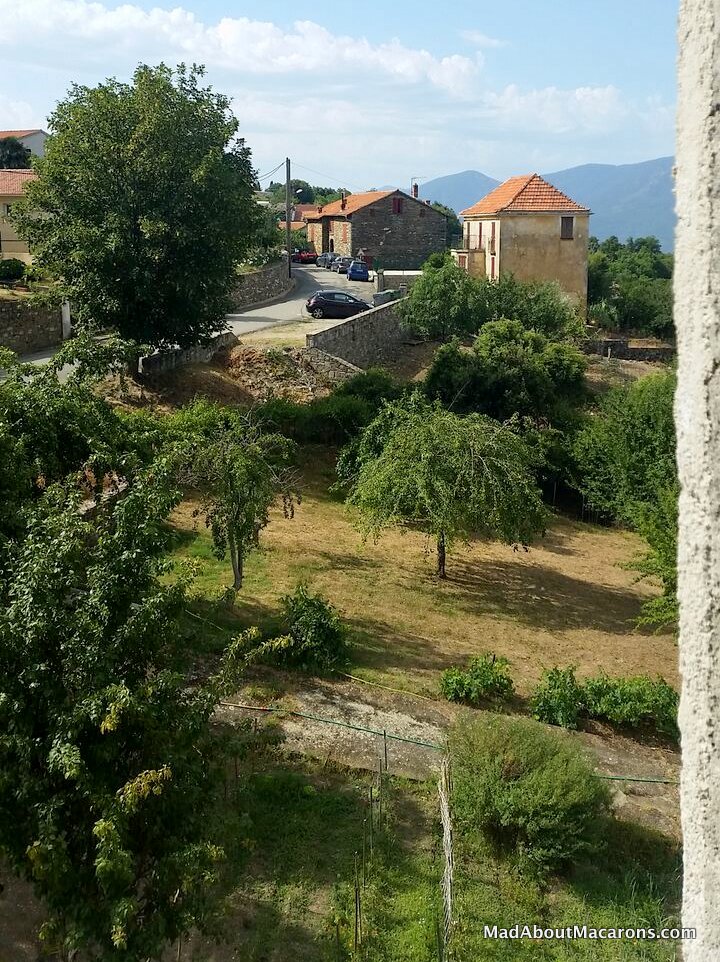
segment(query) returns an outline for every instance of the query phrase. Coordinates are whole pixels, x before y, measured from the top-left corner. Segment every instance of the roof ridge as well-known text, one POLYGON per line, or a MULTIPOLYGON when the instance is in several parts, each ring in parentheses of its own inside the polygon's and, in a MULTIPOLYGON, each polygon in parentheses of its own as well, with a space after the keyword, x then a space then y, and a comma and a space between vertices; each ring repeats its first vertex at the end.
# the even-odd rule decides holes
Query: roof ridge
POLYGON ((517 175, 518 177, 523 179, 523 182, 516 192, 499 210, 503 210, 512 204, 529 185, 533 178, 539 176, 535 172, 534 174, 524 175, 517 175))

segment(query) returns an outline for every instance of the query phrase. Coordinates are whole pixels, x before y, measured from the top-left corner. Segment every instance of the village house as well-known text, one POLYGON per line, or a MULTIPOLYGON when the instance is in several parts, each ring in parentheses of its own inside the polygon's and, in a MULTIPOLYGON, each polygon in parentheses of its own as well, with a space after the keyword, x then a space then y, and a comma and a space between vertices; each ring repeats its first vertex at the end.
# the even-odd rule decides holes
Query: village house
POLYGON ((30 263, 32 259, 26 242, 19 238, 12 225, 8 216, 12 207, 20 198, 23 194, 25 185, 30 179, 34 179, 36 175, 33 171, 24 169, 10 170, 0 169, 0 259, 16 258, 26 263, 30 263))
POLYGON ((537 174, 512 177, 496 188, 471 207, 461 212, 463 219, 463 248, 452 251, 453 259, 473 276, 486 276, 494 280, 504 274, 511 274, 521 281, 555 281, 575 302, 584 306, 587 299, 588 241, 590 210, 574 201, 537 174))
POLYGON ((14 138, 20 141, 24 147, 28 148, 32 154, 39 157, 43 157, 45 145, 48 135, 45 131, 38 129, 26 129, 24 130, 0 130, 0 140, 10 138, 14 138))
POLYGON ((362 256, 370 266, 412 270, 419 269, 429 255, 446 250, 446 217, 422 201, 399 190, 391 190, 342 195, 341 199, 317 208, 315 214, 307 214, 309 244, 318 253, 327 251, 352 256, 362 256))

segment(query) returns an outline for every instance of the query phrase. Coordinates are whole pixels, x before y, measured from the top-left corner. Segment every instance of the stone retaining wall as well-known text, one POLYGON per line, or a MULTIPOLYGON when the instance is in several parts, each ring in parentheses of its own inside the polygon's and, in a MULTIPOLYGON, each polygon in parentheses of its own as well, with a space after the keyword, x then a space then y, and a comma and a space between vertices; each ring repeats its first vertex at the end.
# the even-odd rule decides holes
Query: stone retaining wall
POLYGON ((202 362, 206 363, 222 350, 235 346, 239 341, 233 332, 226 332, 216 336, 206 345, 197 345, 184 349, 177 349, 155 353, 138 360, 138 375, 150 376, 162 373, 192 363, 202 362))
POLYGON ((360 314, 323 331, 305 336, 307 348, 314 348, 363 368, 367 368, 398 356, 401 346, 413 338, 401 324, 398 308, 399 301, 393 301, 360 314))
POLYGON ((18 354, 30 354, 62 342, 62 322, 61 309, 55 308, 37 306, 24 299, 10 301, 2 299, 0 303, 0 346, 10 349, 18 354))
POLYGON ((237 281, 233 302, 233 308, 238 311, 255 304, 281 296, 290 290, 292 286, 292 282, 288 274, 287 260, 283 258, 280 262, 263 269, 239 275, 237 281))
POLYGON ((595 354, 616 359, 652 362, 666 362, 672 360, 676 355, 676 349, 672 346, 658 346, 632 345, 629 338, 605 338, 596 340, 589 340, 582 343, 581 348, 585 354, 595 354))
POLYGON ((341 384, 358 374, 362 373, 362 369, 341 358, 314 347, 306 347, 302 352, 303 364, 316 373, 327 382, 332 385, 341 384))

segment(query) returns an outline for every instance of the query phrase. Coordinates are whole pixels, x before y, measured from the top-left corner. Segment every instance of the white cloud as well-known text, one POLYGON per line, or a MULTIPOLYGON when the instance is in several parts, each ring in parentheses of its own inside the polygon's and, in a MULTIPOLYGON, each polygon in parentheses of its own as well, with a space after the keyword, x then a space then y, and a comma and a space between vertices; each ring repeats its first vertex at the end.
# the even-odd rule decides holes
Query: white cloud
POLYGON ((502 129, 517 129, 554 134, 581 133, 605 133, 616 129, 626 121, 632 112, 630 105, 624 101, 620 90, 612 85, 601 87, 580 87, 572 89, 562 89, 552 86, 540 89, 523 91, 516 85, 509 85, 501 91, 485 94, 482 99, 481 114, 490 119, 502 129))
POLYGON ((329 78, 344 71, 370 74, 377 72, 406 84, 427 83, 457 97, 467 95, 479 69, 479 60, 455 54, 439 58, 424 50, 406 46, 396 39, 374 45, 367 40, 334 33, 309 20, 297 20, 289 30, 265 21, 227 17, 212 24, 203 23, 191 12, 180 7, 169 10, 157 7, 147 11, 132 3, 111 7, 105 3, 77 0, 0 0, 0 47, 12 48, 15 59, 31 56, 38 47, 61 54, 72 52, 95 61, 101 52, 133 54, 136 59, 151 55, 169 60, 176 58, 199 61, 234 72, 259 75, 314 74, 329 78))
POLYGON ((27 102, 22 100, 14 100, 0 93, 0 129, 29 129, 43 126, 44 122, 40 118, 38 111, 27 102))
POLYGON ((479 48, 499 48, 507 46, 507 41, 491 37, 477 30, 465 30, 461 32, 461 37, 469 43, 479 48))

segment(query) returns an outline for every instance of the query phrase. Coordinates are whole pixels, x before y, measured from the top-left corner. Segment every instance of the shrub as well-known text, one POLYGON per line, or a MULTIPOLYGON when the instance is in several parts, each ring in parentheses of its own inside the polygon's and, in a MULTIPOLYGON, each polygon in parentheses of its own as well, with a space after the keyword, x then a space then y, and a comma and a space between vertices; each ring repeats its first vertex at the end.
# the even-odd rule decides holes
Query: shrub
POLYGON ((444 671, 441 677, 440 688, 441 692, 448 700, 476 705, 485 699, 507 699, 512 696, 514 685, 508 673, 509 661, 490 652, 470 660, 467 670, 454 666, 444 671))
POLYGON ((450 748, 453 770, 453 805, 456 822, 464 833, 480 830, 498 849, 516 858, 522 867, 542 874, 561 869, 597 852, 600 845, 597 829, 600 817, 608 812, 610 796, 606 786, 595 777, 591 767, 575 747, 529 720, 488 715, 459 725, 450 736, 450 748))
POLYGON ((391 374, 382 368, 371 368, 366 371, 360 373, 349 379, 335 389, 333 393, 333 397, 342 397, 349 396, 362 399, 375 406, 376 410, 380 410, 383 400, 395 400, 400 397, 403 392, 403 386, 393 378, 391 374))
POLYGON ((348 652, 346 628, 332 605, 321 594, 313 594, 305 585, 299 585, 293 594, 282 598, 287 634, 283 639, 276 639, 273 650, 275 660, 282 664, 306 669, 315 668, 329 668, 346 662, 348 652))
POLYGON ((24 263, 18 259, 14 258, 0 259, 0 282, 11 282, 20 280, 25 276, 26 267, 24 263))
POLYGON ((584 689, 576 680, 573 666, 562 669, 556 667, 545 672, 531 699, 531 710, 534 718, 543 722, 571 729, 577 728, 579 717, 584 707, 584 689))
POLYGON ((300 404, 281 398, 271 399, 259 407, 256 412, 259 422, 301 444, 319 444, 332 445, 343 444, 357 435, 362 428, 372 421, 375 414, 373 406, 364 399, 352 396, 338 396, 334 394, 324 398, 318 399, 308 404, 300 404))
POLYGON ((616 725, 636 727, 643 725, 653 725, 657 731, 674 736, 678 735, 677 718, 679 694, 661 678, 654 680, 646 676, 612 679, 603 675, 588 680, 584 686, 585 702, 588 715, 593 718, 606 720, 616 725))

